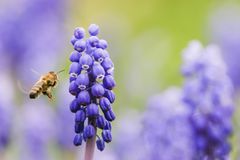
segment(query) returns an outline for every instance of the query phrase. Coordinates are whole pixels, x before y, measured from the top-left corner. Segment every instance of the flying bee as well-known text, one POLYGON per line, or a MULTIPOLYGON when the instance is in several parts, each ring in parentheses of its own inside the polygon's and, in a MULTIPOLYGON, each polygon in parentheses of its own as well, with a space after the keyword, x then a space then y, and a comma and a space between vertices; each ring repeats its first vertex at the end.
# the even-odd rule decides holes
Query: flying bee
POLYGON ((58 74, 64 71, 65 70, 62 70, 57 72, 51 71, 44 75, 40 77, 40 78, 34 85, 31 89, 29 93, 29 97, 32 99, 34 99, 41 95, 42 94, 48 96, 48 98, 52 100, 52 96, 53 97, 51 92, 53 87, 55 87, 57 85, 58 79, 58 74))

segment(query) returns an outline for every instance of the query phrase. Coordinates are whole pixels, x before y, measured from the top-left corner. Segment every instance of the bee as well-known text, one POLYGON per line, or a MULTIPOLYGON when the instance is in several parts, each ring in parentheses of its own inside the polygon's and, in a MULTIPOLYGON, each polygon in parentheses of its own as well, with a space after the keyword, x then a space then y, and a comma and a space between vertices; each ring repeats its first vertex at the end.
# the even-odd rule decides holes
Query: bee
POLYGON ((65 70, 62 70, 57 72, 51 71, 46 74, 41 76, 39 80, 35 83, 29 92, 29 97, 30 99, 34 99, 41 95, 41 94, 46 95, 51 101, 53 96, 51 92, 52 90, 52 88, 56 87, 58 80, 58 74, 64 71, 65 70))

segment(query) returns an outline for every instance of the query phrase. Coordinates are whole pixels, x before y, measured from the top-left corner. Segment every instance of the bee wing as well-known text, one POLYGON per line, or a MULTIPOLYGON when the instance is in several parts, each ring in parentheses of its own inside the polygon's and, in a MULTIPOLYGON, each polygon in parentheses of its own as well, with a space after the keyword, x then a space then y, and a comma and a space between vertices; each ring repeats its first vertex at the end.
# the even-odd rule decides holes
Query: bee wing
POLYGON ((41 76, 41 74, 37 71, 35 69, 31 68, 30 70, 32 70, 30 71, 39 76, 41 76))
POLYGON ((17 79, 17 84, 18 88, 21 92, 25 94, 29 94, 28 91, 25 90, 22 86, 21 82, 18 80, 17 79))

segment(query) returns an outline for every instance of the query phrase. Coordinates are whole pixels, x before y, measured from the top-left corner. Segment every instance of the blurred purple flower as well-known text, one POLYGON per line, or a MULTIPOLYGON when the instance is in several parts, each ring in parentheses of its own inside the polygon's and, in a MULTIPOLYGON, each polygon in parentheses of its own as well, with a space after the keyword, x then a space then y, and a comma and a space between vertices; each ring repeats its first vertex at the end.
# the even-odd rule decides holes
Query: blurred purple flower
POLYGON ((40 160, 46 160, 50 159, 49 155, 48 154, 48 146, 50 141, 53 140, 53 136, 55 135, 55 129, 54 131, 55 126, 53 122, 54 118, 54 114, 52 108, 45 103, 37 101, 39 102, 35 103, 37 102, 30 102, 26 104, 23 107, 22 120, 21 129, 22 127, 23 139, 22 137, 24 147, 20 149, 22 149, 22 153, 21 155, 23 160, 33 160, 31 159, 40 160))
POLYGON ((57 130, 57 140, 59 145, 63 150, 72 151, 74 148, 72 141, 73 136, 75 135, 73 130, 74 126, 75 125, 68 125, 71 124, 74 120, 74 115, 70 112, 69 111, 69 101, 72 100, 72 96, 69 94, 68 93, 68 87, 67 82, 63 82, 62 84, 67 84, 59 87, 60 88, 58 96, 57 113, 57 126, 56 124, 57 130))
POLYGON ((231 5, 227 6, 224 6, 214 11, 211 15, 211 16, 209 24, 210 37, 213 42, 217 44, 221 47, 223 56, 226 63, 228 67, 228 73, 233 82, 234 85, 237 90, 240 86, 240 71, 239 73, 240 67, 239 63, 240 53, 240 20, 239 22, 240 16, 240 7, 236 5, 231 5))
POLYGON ((14 72, 17 72, 19 78, 22 78, 24 82, 30 80, 29 76, 26 77, 26 73, 28 75, 31 68, 36 69, 40 72, 45 72, 54 67, 56 59, 59 55, 62 49, 63 38, 64 34, 64 27, 63 23, 64 21, 65 5, 68 1, 60 0, 61 1, 55 0, 21 0, 17 1, 11 0, 6 4, 1 6, 0 19, 0 43, 1 57, 7 57, 10 64, 10 68, 12 68, 14 72))
MULTIPOLYGON (((105 143, 108 143, 112 141, 111 129, 111 121, 115 120, 115 115, 112 109, 112 104, 115 100, 115 95, 112 90, 116 86, 113 73, 114 65, 106 49, 108 45, 106 41, 97 37, 97 35, 99 32, 99 27, 95 24, 91 24, 88 29, 90 37, 85 40, 82 39, 85 37, 85 30, 79 27, 74 30, 74 34, 71 40, 71 42, 74 47, 75 51, 73 51, 69 58, 72 63, 69 70, 70 78, 70 82, 69 91, 75 98, 70 105, 70 108, 73 113, 75 113, 75 129, 76 135, 74 139, 74 144, 77 146, 81 145, 83 140, 85 141, 89 140, 89 144, 91 140, 95 142, 95 137, 97 136, 97 142, 96 140, 97 147, 100 151, 104 151, 105 143), (101 136, 97 135, 97 129, 102 130, 101 136), (103 114, 100 113, 100 107, 103 114), (86 119, 89 121, 86 124, 86 119)), ((94 147, 87 143, 87 147, 89 146, 94 147)), ((89 150, 94 150, 92 149, 86 149, 86 152, 89 150)))
POLYGON ((193 41, 189 43, 189 45, 183 52, 183 74, 185 78, 184 95, 184 100, 191 110, 192 111, 191 122, 194 131, 196 150, 197 151, 196 158, 198 159, 202 159, 206 158, 211 159, 224 159, 229 153, 231 148, 228 139, 232 132, 232 125, 231 121, 233 109, 233 103, 232 99, 233 89, 230 78, 228 77, 226 67, 221 55, 220 51, 218 47, 214 45, 210 45, 205 48, 197 41, 193 41))
POLYGON ((130 109, 126 112, 124 112, 124 117, 119 117, 119 121, 118 122, 115 126, 117 129, 117 133, 116 137, 117 137, 113 145, 115 156, 117 160, 126 160, 124 159, 139 160, 147 158, 145 157, 144 157, 146 153, 146 146, 145 148, 142 132, 142 122, 141 124, 142 117, 139 113, 130 109))
POLYGON ((4 104, 0 104, 0 127, 1 125, 0 132, 0 151, 5 150, 8 145, 10 141, 11 129, 11 111, 10 111, 12 106, 11 106, 4 104))
POLYGON ((13 104, 14 96, 14 89, 12 83, 12 81, 9 75, 3 71, 1 72, 0 81, 1 82, 0 89, 0 131, 0 152, 5 151, 9 144, 11 139, 13 127, 14 111, 14 107, 13 109, 14 103, 13 104))
POLYGON ((182 93, 179 89, 175 88, 171 88, 159 95, 154 96, 149 99, 148 107, 145 114, 143 132, 143 136, 145 140, 146 146, 146 156, 142 159, 154 160, 158 159, 167 160, 190 160, 193 158, 195 151, 193 147, 192 134, 191 126, 189 122, 189 117, 190 113, 188 109, 182 101, 182 93))

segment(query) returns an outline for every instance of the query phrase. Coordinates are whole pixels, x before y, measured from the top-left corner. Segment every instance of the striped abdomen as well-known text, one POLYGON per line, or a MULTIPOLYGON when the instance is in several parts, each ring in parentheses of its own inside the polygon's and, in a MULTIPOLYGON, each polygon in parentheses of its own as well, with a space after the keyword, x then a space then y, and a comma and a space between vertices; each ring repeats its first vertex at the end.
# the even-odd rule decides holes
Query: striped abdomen
POLYGON ((44 83, 44 81, 40 80, 32 87, 32 88, 29 93, 29 97, 32 99, 34 99, 39 96, 42 92, 44 83))

